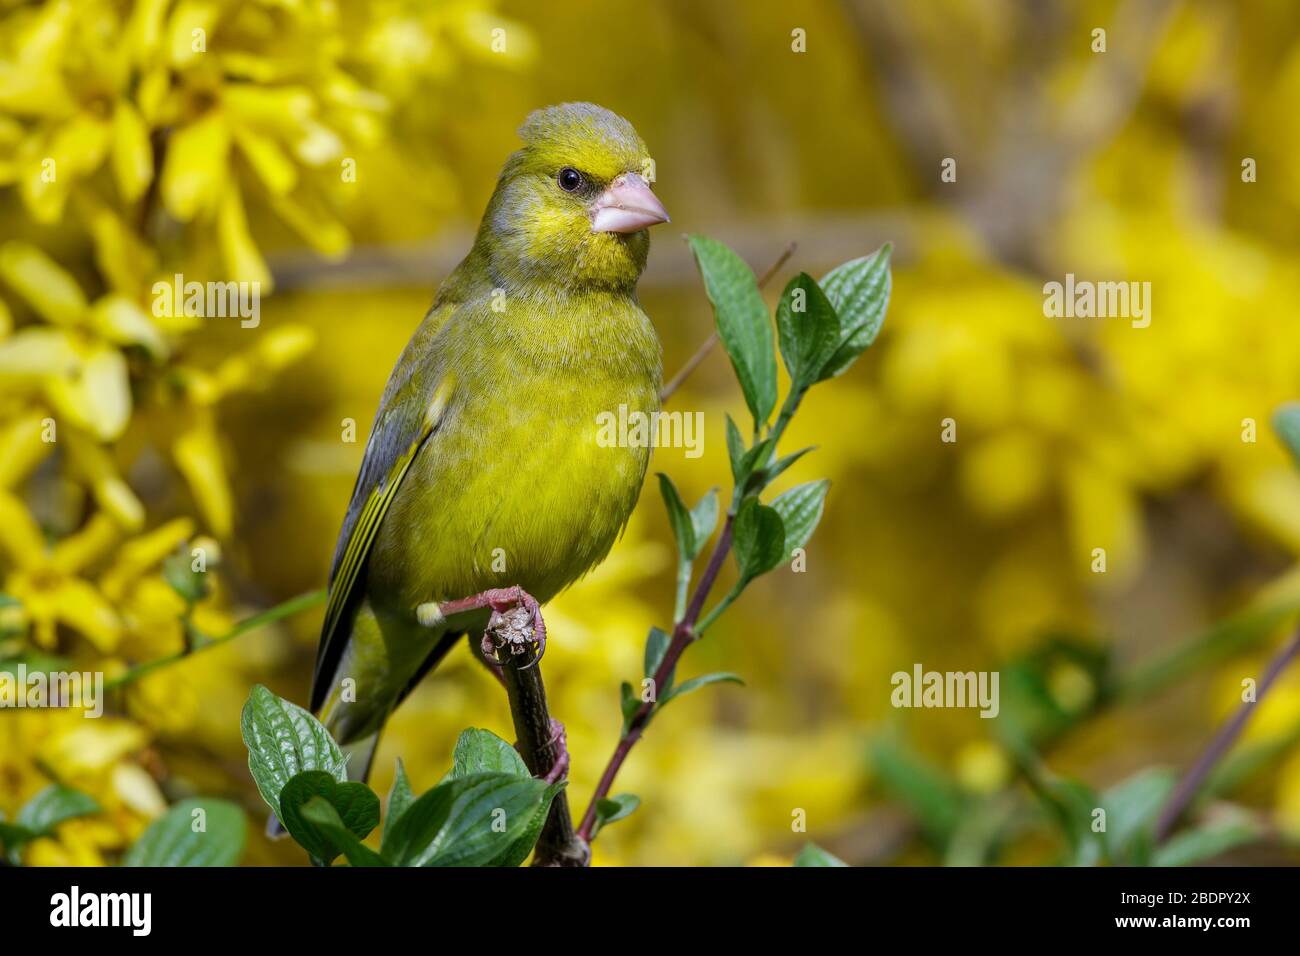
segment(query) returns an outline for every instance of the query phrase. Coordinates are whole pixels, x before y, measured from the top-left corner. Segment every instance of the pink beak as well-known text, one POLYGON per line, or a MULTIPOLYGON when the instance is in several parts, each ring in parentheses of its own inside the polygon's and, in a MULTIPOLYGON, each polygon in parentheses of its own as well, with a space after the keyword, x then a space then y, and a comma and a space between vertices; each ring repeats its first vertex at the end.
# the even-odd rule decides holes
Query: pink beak
POLYGON ((605 191, 598 197, 592 207, 592 228, 593 232, 632 233, 655 224, 670 221, 667 211, 641 176, 635 173, 625 173, 615 179, 605 191))

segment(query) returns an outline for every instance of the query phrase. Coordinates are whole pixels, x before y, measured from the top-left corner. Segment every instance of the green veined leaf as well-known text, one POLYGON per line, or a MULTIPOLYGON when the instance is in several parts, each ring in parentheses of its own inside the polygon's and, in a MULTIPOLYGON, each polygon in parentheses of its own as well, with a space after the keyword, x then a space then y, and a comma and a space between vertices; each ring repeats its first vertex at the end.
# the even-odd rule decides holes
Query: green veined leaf
POLYGON ((380 818, 380 804, 378 796, 366 785, 358 782, 338 782, 326 771, 304 771, 292 777, 280 793, 280 821, 296 841, 316 860, 328 865, 344 849, 303 815, 303 806, 315 799, 322 799, 333 807, 344 826, 359 839, 363 839, 378 825, 380 818))
POLYGON ((343 821, 334 805, 324 797, 315 796, 301 806, 301 817, 314 832, 322 836, 331 848, 330 852, 335 855, 343 855, 353 867, 386 867, 392 865, 382 857, 364 845, 356 835, 343 821))
POLYGON ((252 689, 241 716, 241 733, 249 752, 249 767, 263 800, 279 815, 279 794, 291 778, 306 770, 323 770, 342 783, 347 779, 346 760, 339 747, 321 723, 306 710, 277 696, 260 684, 252 689))
POLYGON ((470 728, 460 734, 453 755, 453 766, 450 777, 456 779, 479 773, 496 772, 521 777, 531 776, 521 756, 507 741, 484 729, 470 728))
POLYGON ((55 784, 42 789, 21 808, 16 816, 15 823, 38 836, 49 836, 58 825, 68 820, 97 813, 101 808, 94 798, 82 792, 66 786, 55 784))
POLYGON ((480 773, 445 781, 418 798, 384 836, 381 854, 396 866, 483 866, 507 853, 528 830, 550 787, 541 780, 504 773, 480 773))
POLYGON ((840 345, 840 322, 830 301, 811 276, 801 273, 788 283, 778 303, 777 322, 780 350, 795 391, 802 391, 822 378, 822 371, 840 345))
POLYGON ((397 757, 395 775, 393 783, 388 796, 387 816, 384 822, 384 833, 392 826, 394 821, 400 817, 415 799, 409 780, 406 774, 402 760, 397 757))
POLYGON ((752 271, 736 254, 723 244, 706 237, 696 235, 687 238, 704 280, 707 295, 714 309, 719 336, 731 360, 756 425, 766 422, 775 404, 777 379, 772 329, 769 315, 752 271))
POLYGON ((523 863, 534 848, 547 819, 553 799, 566 785, 566 781, 558 781, 547 787, 531 819, 519 837, 501 854, 489 861, 486 865, 496 867, 516 867, 523 863))
POLYGON ((183 800, 172 806, 163 816, 152 822, 124 856, 122 865, 129 867, 222 867, 235 865, 241 856, 246 837, 247 828, 243 811, 236 805, 226 800, 200 797, 183 800))
POLYGON ((892 247, 888 242, 873 254, 841 264, 821 279, 820 286, 834 308, 840 323, 840 345, 823 368, 819 381, 842 373, 873 343, 883 323, 889 297, 891 280, 889 266, 892 247))
POLYGON ((788 490, 773 500, 771 507, 780 515, 785 532, 782 560, 789 560, 795 550, 804 547, 814 532, 822 516, 824 500, 830 483, 825 479, 802 484, 788 490))

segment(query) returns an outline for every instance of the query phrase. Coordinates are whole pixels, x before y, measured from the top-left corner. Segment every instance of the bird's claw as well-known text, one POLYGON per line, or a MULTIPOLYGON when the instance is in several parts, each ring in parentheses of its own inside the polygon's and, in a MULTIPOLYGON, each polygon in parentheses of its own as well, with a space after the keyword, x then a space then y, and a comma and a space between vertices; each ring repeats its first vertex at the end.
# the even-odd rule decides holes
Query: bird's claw
POLYGON ((546 629, 538 601, 517 586, 484 593, 485 604, 492 612, 483 635, 481 647, 485 658, 495 659, 501 648, 508 648, 512 655, 530 654, 530 658, 520 669, 527 669, 537 664, 544 654, 546 645, 546 629))

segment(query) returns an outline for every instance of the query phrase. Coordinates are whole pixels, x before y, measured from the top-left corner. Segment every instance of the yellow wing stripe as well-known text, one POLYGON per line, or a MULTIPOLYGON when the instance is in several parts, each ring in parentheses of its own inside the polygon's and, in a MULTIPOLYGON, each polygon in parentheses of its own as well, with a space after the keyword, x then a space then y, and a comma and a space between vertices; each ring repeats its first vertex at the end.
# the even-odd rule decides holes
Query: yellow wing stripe
POLYGON ((383 484, 371 493, 354 529, 329 594, 322 640, 328 640, 338 625, 350 594, 379 527, 406 474, 423 444, 435 430, 450 397, 451 381, 446 381, 436 392, 426 412, 421 432, 395 464, 383 484))

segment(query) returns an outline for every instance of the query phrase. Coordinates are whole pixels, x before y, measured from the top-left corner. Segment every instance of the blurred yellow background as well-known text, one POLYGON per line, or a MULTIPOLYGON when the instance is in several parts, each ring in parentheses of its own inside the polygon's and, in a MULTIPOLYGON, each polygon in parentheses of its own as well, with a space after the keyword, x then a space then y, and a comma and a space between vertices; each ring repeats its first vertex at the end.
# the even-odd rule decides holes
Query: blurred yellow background
MULTIPOLYGON (((1025 797, 1003 739, 971 710, 893 710, 889 675, 900 670, 1000 670, 1029 662, 1063 712, 1088 715, 1069 734, 1030 734, 1051 771, 1103 788, 1146 766, 1188 766, 1281 635, 1274 617, 1172 679, 1112 697, 1107 681, 1178 653, 1215 621, 1265 600, 1290 609, 1300 588, 1288 575, 1300 550, 1300 479, 1267 426, 1274 407, 1299 395, 1300 8, 1283 0, 1251 2, 623 2, 92 0, 0 4, 0 590, 21 602, 0 619, 0 658, 47 654, 112 673, 182 648, 181 601, 161 577, 163 558, 203 536, 221 557, 194 623, 214 636, 259 609, 321 586, 386 375, 442 279, 464 252, 525 114, 549 103, 591 99, 630 119, 649 145, 672 224, 656 235, 640 290, 673 373, 707 335, 713 319, 681 232, 724 240, 761 274, 792 241, 798 248, 766 291, 771 304, 786 280, 895 243, 893 295, 882 336, 852 372, 814 391, 789 432, 788 449, 817 445, 780 482, 834 481, 804 575, 782 568, 760 581, 685 660, 683 677, 724 668, 747 680, 685 698, 655 721, 614 788, 640 794, 643 806, 596 841, 597 865, 783 863, 811 838, 853 863, 966 861, 952 840, 974 808, 1020 807, 1025 797), (1066 275, 1152 283, 1152 324, 1044 317, 1041 286, 1066 275), (262 281, 261 323, 153 316, 151 284, 180 271, 188 278, 262 281), (963 818, 938 824, 883 752, 928 766, 963 818)), ((110 862, 168 804, 193 793, 229 796, 246 806, 257 833, 265 812, 247 771, 238 714, 253 682, 305 702, 320 609, 157 672, 114 697, 103 720, 47 711, 0 712, 0 809, 8 814, 52 779, 88 790, 106 809, 27 847, 30 864, 110 862)), ((639 677, 646 629, 670 624, 673 578, 669 527, 652 487, 608 562, 549 606, 545 679, 573 758, 569 797, 580 811, 619 732, 618 682, 639 677)), ((372 785, 386 793, 399 755, 418 791, 441 779, 459 729, 481 725, 509 737, 509 713, 496 683, 458 652, 398 711, 380 748, 372 785)), ((1300 827, 1300 674, 1290 673, 1260 710, 1242 746, 1262 756, 1216 795, 1268 831, 1241 859, 1294 863, 1300 827)), ((707 413, 703 458, 662 448, 651 468, 671 474, 689 500, 729 481, 722 413, 743 414, 743 399, 719 350, 672 399, 672 407, 707 413)), ((1002 824, 972 858, 979 862, 1051 863, 1058 848, 1047 829, 1002 824)), ((245 863, 305 863, 301 848, 252 836, 245 863)))

